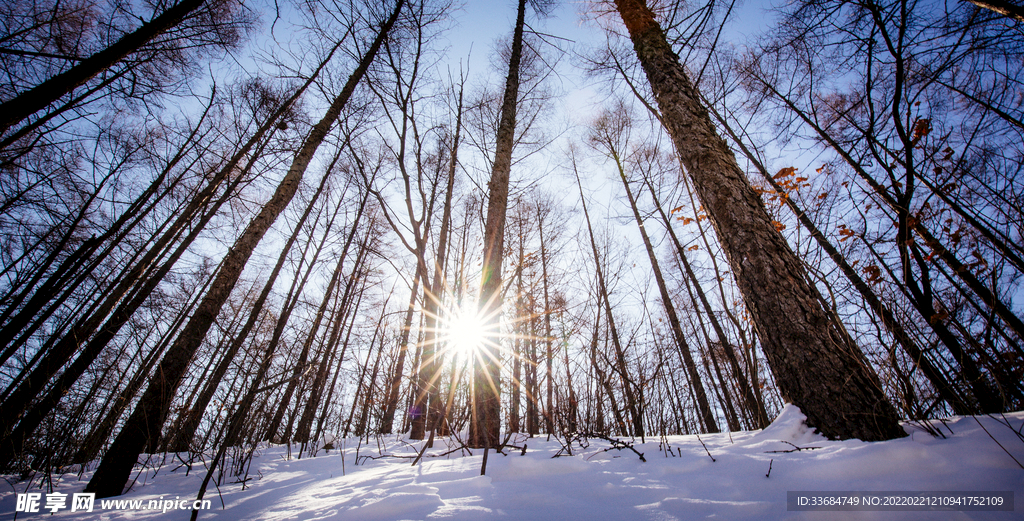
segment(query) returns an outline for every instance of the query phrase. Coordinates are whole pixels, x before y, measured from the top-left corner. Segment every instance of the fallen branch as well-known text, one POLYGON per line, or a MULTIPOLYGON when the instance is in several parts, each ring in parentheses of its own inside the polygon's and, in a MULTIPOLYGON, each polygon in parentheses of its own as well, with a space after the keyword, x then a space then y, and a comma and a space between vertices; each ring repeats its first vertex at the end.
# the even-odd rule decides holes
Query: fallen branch
MULTIPOLYGON (((567 437, 567 445, 571 446, 573 442, 577 442, 582 449, 589 449, 589 438, 596 438, 605 440, 613 445, 598 452, 607 452, 613 450, 620 450, 628 449, 635 453, 642 462, 646 462, 644 454, 637 451, 634 447, 632 443, 610 437, 602 434, 590 432, 576 432, 567 437)), ((563 450, 572 452, 564 444, 562 448, 552 458, 563 456, 563 450)))
POLYGON ((457 446, 445 452, 437 454, 422 454, 410 455, 388 454, 381 454, 376 456, 370 455, 365 455, 357 457, 359 462, 364 462, 367 460, 375 460, 387 458, 402 459, 409 459, 418 460, 424 457, 428 458, 435 457, 443 457, 458 451, 468 449, 463 446, 457 446))
POLYGON ((779 440, 780 442, 785 443, 794 447, 793 449, 769 451, 765 451, 765 453, 788 453, 797 452, 805 450, 810 450, 819 449, 823 447, 800 447, 790 442, 783 440, 779 440))

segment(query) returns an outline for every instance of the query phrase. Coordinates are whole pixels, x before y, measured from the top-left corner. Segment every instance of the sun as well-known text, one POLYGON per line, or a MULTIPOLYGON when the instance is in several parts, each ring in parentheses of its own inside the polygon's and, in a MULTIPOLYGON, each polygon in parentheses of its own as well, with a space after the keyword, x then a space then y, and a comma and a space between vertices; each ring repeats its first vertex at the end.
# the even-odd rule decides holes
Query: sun
POLYGON ((447 319, 446 336, 449 343, 448 349, 457 355, 464 357, 471 357, 480 347, 485 340, 485 323, 475 310, 461 309, 455 309, 447 319))

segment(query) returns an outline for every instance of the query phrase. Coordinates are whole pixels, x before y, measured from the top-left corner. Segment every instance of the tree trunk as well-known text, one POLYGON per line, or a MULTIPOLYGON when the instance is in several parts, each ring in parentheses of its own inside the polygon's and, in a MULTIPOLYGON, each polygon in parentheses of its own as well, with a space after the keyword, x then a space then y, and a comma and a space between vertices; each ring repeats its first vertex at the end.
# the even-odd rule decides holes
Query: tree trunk
MULTIPOLYGON (((806 213, 796 205, 792 197, 784 197, 783 200, 801 224, 822 249, 836 264, 861 295, 870 310, 879 316, 882 323, 900 346, 927 377, 941 397, 950 404, 956 414, 971 414, 975 410, 966 404, 960 394, 951 387, 946 379, 923 353, 889 308, 885 305, 844 256, 821 232, 806 213)), ((763 177, 776 192, 783 193, 782 189, 759 160, 721 116, 715 110, 711 111, 763 177)))
POLYGON ((966 0, 970 3, 980 8, 986 9, 991 11, 1013 19, 1020 23, 1024 23, 1024 8, 1010 1, 994 0, 966 0))
POLYGON ((762 203, 737 164, 731 150, 719 136, 679 60, 667 41, 653 14, 641 0, 616 0, 616 5, 633 42, 635 52, 647 76, 661 112, 664 125, 710 217, 755 324, 781 393, 806 413, 808 424, 831 439, 859 438, 869 442, 906 436, 898 424, 898 416, 881 389, 881 384, 862 352, 845 332, 830 321, 816 289, 808 283, 802 265, 779 232, 775 230, 762 203))
MULTIPOLYGON (((299 384, 300 376, 309 369, 307 365, 309 354, 317 333, 327 313, 327 309, 334 291, 343 271, 343 265, 359 227, 361 218, 367 203, 370 193, 366 192, 363 197, 356 215, 351 224, 350 230, 320 304, 314 317, 313 323, 309 328, 290 380, 280 401, 277 410, 270 423, 268 431, 268 439, 273 441, 279 430, 285 414, 292 401, 292 397, 299 384)), ((291 437, 290 422, 283 435, 282 442, 286 441, 291 437)))
POLYGON ((420 280, 417 272, 414 277, 410 300, 405 316, 399 340, 399 350, 398 359, 388 389, 386 404, 381 424, 381 434, 392 434, 395 413, 397 409, 400 396, 401 382, 404 371, 404 363, 407 355, 409 338, 415 306, 415 301, 418 295, 420 280))
POLYGON ((479 299, 481 314, 485 323, 485 340, 477 354, 474 375, 474 389, 471 424, 468 446, 472 448, 485 448, 497 445, 500 428, 500 407, 501 345, 500 330, 502 271, 504 251, 504 233, 512 155, 514 142, 519 84, 519 69, 522 53, 526 0, 519 0, 508 71, 496 140, 496 150, 488 190, 488 207, 484 233, 484 251, 481 290, 479 299))
MULTIPOLYGON (((222 204, 224 204, 260 154, 260 142, 267 133, 272 131, 274 124, 299 97, 318 75, 326 60, 301 87, 270 116, 250 139, 239 149, 202 190, 193 197, 174 221, 134 266, 120 277, 118 284, 105 295, 104 302, 88 317, 81 320, 48 351, 43 361, 17 389, 6 397, 0 409, 0 435, 5 434, 12 422, 3 418, 15 419, 28 408, 30 398, 38 394, 56 373, 70 358, 80 344, 91 337, 86 347, 72 365, 54 383, 57 399, 88 367, 108 343, 155 289, 179 258, 197 237, 222 204), (197 224, 194 219, 210 201, 219 186, 231 173, 238 174, 225 191, 200 218, 197 224), (156 268, 155 264, 189 223, 193 228, 165 261, 156 268), (255 146, 257 150, 240 174, 235 168, 255 146)), ((53 399, 47 399, 35 405, 40 420, 57 402, 53 399)), ((36 426, 18 427, 30 433, 36 426)))
POLYGON ((4 133, 12 126, 41 110, 131 54, 162 33, 181 22, 184 18, 201 6, 205 0, 182 0, 131 33, 127 34, 112 45, 79 62, 72 68, 47 80, 28 91, 22 93, 0 105, 0 134, 4 133))
POLYGON ((120 495, 141 452, 150 438, 159 435, 172 399, 190 362, 258 243, 294 195, 309 163, 373 60, 374 56, 397 19, 405 0, 398 0, 396 7, 382 27, 340 93, 333 101, 324 117, 311 129, 288 171, 272 197, 233 245, 223 263, 222 269, 190 321, 160 363, 154 379, 101 462, 86 489, 101 498, 120 495))
MULTIPOLYGON (((629 376, 623 348, 621 344, 615 323, 609 296, 591 223, 579 175, 575 170, 575 164, 573 164, 574 171, 576 178, 593 253, 598 282, 599 300, 604 302, 605 310, 607 317, 609 333, 616 352, 617 369, 621 377, 627 406, 633 425, 633 436, 643 436, 644 430, 643 421, 634 392, 632 380, 629 376)), ((609 399, 614 399, 609 388, 609 399)), ((624 429, 624 424, 619 427, 624 429)))
POLYGON ((540 239, 542 276, 541 280, 543 293, 544 304, 545 354, 545 366, 546 388, 545 411, 546 431, 550 436, 554 431, 553 384, 553 376, 552 369, 553 353, 550 312, 549 285, 547 267, 548 260, 544 232, 544 219, 538 210, 538 220, 537 225, 540 239))
MULTIPOLYGON (((72 461, 78 463, 86 463, 96 458, 124 411, 142 387, 147 377, 180 327, 184 324, 190 313, 198 304, 202 290, 188 304, 182 308, 164 336, 153 350, 145 357, 140 367, 124 389, 110 398, 106 413, 81 444, 79 449, 72 461)), ((210 281, 201 289, 206 290, 210 281)))
POLYGON ((677 348, 684 361, 685 366, 690 378, 696 395, 698 408, 706 431, 710 433, 716 433, 720 431, 708 402, 707 394, 700 375, 694 362, 691 350, 684 336, 680 322, 656 257, 653 246, 647 233, 635 199, 631 191, 619 153, 610 136, 605 136, 604 143, 615 163, 619 177, 622 182, 655 276, 656 281, 663 304, 677 348))
POLYGON ((177 430, 168 446, 170 452, 181 452, 187 450, 203 415, 216 390, 234 358, 255 327, 268 297, 305 223, 326 185, 334 165, 332 164, 322 178, 321 182, 284 246, 275 265, 267 279, 261 292, 254 303, 246 322, 232 340, 229 349, 208 380, 204 389, 190 405, 190 409, 186 417, 177 430))
MULTIPOLYGON (((347 279, 338 310, 334 313, 336 317, 318 369, 295 434, 296 441, 306 442, 311 431, 312 425, 334 357, 340 333, 348 319, 350 310, 354 319, 366 287, 366 282, 363 271, 363 265, 369 251, 368 246, 372 229, 368 228, 368 234, 361 243, 351 274, 347 279), (361 283, 355 305, 350 305, 356 286, 361 283)), ((343 359, 346 354, 343 350, 338 356, 343 359)))
MULTIPOLYGON (((451 208, 455 179, 458 163, 458 148, 461 136, 463 97, 462 87, 460 86, 457 108, 455 133, 452 142, 447 175, 447 183, 434 266, 434 272, 428 297, 424 299, 424 312, 427 318, 426 333, 426 344, 431 347, 431 356, 428 356, 428 385, 427 398, 429 402, 427 418, 430 426, 439 426, 439 415, 443 414, 440 393, 441 356, 437 345, 438 320, 444 299, 443 289, 445 284, 444 277, 451 219, 451 208)), ((433 434, 427 446, 432 447, 433 434)))

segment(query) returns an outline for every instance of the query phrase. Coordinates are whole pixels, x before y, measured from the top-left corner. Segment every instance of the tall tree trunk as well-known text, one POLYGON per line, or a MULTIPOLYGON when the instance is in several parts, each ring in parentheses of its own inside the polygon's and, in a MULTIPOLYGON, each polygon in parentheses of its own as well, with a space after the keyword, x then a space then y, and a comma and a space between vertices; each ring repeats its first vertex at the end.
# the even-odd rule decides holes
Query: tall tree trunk
MULTIPOLYGON (((54 385, 57 398, 42 400, 34 406, 39 421, 51 409, 67 387, 73 384, 154 290, 188 247, 197 237, 222 204, 228 200, 239 182, 254 164, 262 149, 261 141, 274 127, 275 123, 298 98, 319 74, 327 61, 323 61, 310 78, 263 123, 257 131, 189 202, 178 216, 134 266, 120 277, 118 284, 106 294, 103 303, 87 317, 79 321, 48 350, 43 361, 16 390, 7 396, 0 408, 0 435, 4 435, 11 424, 29 405, 29 399, 39 393, 63 364, 67 362, 81 343, 90 338, 85 349, 54 385), (190 232, 162 264, 155 264, 190 223, 192 227, 190 232), (203 212, 218 188, 230 174, 238 174, 226 187, 223 195, 217 199, 203 212), (239 174, 236 167, 255 146, 257 150, 239 174), (199 222, 194 222, 196 214, 200 215, 199 222)), ((36 425, 27 425, 19 429, 30 433, 36 425)), ((0 447, 0 452, 7 451, 5 447, 0 447)))
POLYGON ((508 70, 496 139, 496 148, 488 190, 488 206, 484 232, 484 250, 480 302, 481 316, 485 322, 485 339, 476 357, 470 431, 468 445, 473 448, 491 447, 497 444, 500 428, 500 389, 501 355, 500 320, 502 304, 501 294, 505 220, 515 132, 519 82, 519 70, 522 53, 526 0, 519 0, 508 70))
MULTIPOLYGON (((342 430, 342 438, 346 438, 350 430, 352 422, 355 417, 355 413, 363 396, 364 383, 369 364, 369 362, 373 348, 372 344, 367 348, 366 357, 360 370, 355 393, 348 417, 342 430)), ((358 362, 358 354, 357 356, 357 364, 358 362)))
MULTIPOLYGON (((953 273, 977 295, 984 303, 990 307, 1019 338, 1024 338, 1024 323, 1002 300, 997 293, 991 290, 974 275, 970 268, 966 266, 934 236, 924 222, 915 218, 912 225, 908 222, 907 227, 917 233, 932 252, 952 269, 953 273)), ((899 214, 902 208, 885 187, 878 182, 848 151, 802 110, 798 108, 792 100, 782 94, 769 82, 758 79, 758 82, 769 90, 818 135, 829 147, 833 148, 860 178, 866 182, 873 192, 886 207, 899 214)))
POLYGON ((324 117, 311 129, 288 171, 272 197, 250 224, 231 248, 216 279, 194 315, 160 363, 155 377, 136 408, 107 452, 86 489, 101 498, 120 495, 141 452, 150 438, 159 435, 172 399, 190 362, 258 243, 294 195, 313 156, 356 88, 400 13, 405 0, 398 0, 396 7, 382 27, 340 93, 333 101, 324 117))
POLYGON ((753 428, 766 428, 770 421, 762 401, 756 396, 755 389, 740 367, 735 350, 696 276, 689 262, 684 249, 671 225, 671 220, 665 213, 648 178, 645 177, 644 181, 650 192, 656 208, 663 223, 676 250, 686 278, 692 285, 695 293, 721 344, 732 369, 736 376, 744 398, 744 404, 753 419, 753 428))
MULTIPOLYGON (((621 344, 612 311, 609 294, 601 265, 595 237, 593 231, 580 179, 574 162, 573 166, 592 248, 598 282, 599 300, 604 302, 609 332, 616 355, 617 370, 621 376, 626 403, 633 425, 633 436, 644 436, 643 420, 634 391, 634 384, 628 373, 624 350, 621 344)), ((609 389, 609 397, 614 401, 614 398, 609 389)))
POLYGON ((541 258, 542 276, 541 282, 543 291, 544 307, 545 349, 545 366, 546 388, 545 411, 546 431, 550 436, 554 431, 553 384, 553 375, 552 370, 553 352, 550 310, 549 286, 547 266, 548 262, 544 231, 544 219, 538 210, 538 220, 537 224, 539 233, 541 258))
MULTIPOLYGON (((883 324, 903 350, 922 371, 942 398, 950 404, 956 414, 971 414, 975 410, 966 404, 960 394, 951 387, 948 381, 924 354, 914 340, 895 317, 889 307, 882 302, 871 288, 837 248, 827 239, 810 218, 796 203, 792 197, 783 197, 787 206, 820 247, 836 264, 861 295, 870 310, 879 316, 883 324)), ((722 116, 713 109, 712 113, 744 154, 758 170, 767 183, 778 193, 783 193, 783 189, 770 174, 758 158, 722 116)))
POLYGON ((539 382, 537 373, 538 363, 535 320, 532 316, 532 305, 523 324, 526 340, 523 347, 528 350, 527 383, 526 387, 527 407, 527 433, 531 436, 539 434, 539 403, 538 394, 539 382))
MULTIPOLYGON (((327 314, 327 310, 336 286, 342 274, 344 262, 360 225, 360 221, 366 206, 370 194, 367 190, 361 201, 334 270, 323 297, 314 317, 313 324, 310 326, 295 366, 292 371, 292 376, 279 403, 277 410, 269 425, 268 434, 268 439, 273 440, 280 430, 280 426, 291 403, 292 397, 299 385, 301 375, 308 371, 308 360, 311 348, 321 325, 327 314)), ((290 428, 291 420, 289 420, 289 426, 282 435, 282 443, 290 438, 291 432, 290 428)))
POLYGON ((369 416, 369 412, 374 402, 373 398, 376 387, 376 382, 378 371, 384 348, 385 336, 382 331, 381 336, 380 344, 369 379, 363 401, 362 410, 355 429, 355 434, 360 436, 368 432, 367 425, 369 416))
POLYGON ((213 207, 195 226, 191 233, 181 241, 166 261, 153 271, 145 269, 162 254, 172 239, 154 246, 128 273, 123 275, 116 288, 72 326, 51 348, 46 349, 41 361, 18 386, 9 393, 0 408, 0 433, 6 434, 8 428, 18 419, 17 427, 0 443, 0 462, 9 461, 27 436, 33 432, 77 380, 88 368, 159 284, 180 257, 198 236, 218 207, 229 199, 232 190, 228 189, 222 197, 215 201, 213 207), (90 339, 78 356, 55 378, 57 371, 71 358, 77 347, 86 339, 90 339), (44 396, 34 402, 30 400, 49 383, 50 387, 44 396), (98 326, 109 312, 109 317, 97 331, 98 326), (113 308, 122 297, 126 298, 113 308))
POLYGON ((563 338, 564 362, 566 374, 567 396, 567 411, 568 423, 565 427, 567 432, 572 433, 577 432, 578 426, 578 398, 572 382, 572 374, 570 366, 570 360, 568 336, 563 333, 563 338))
POLYGON ((102 234, 95 235, 84 241, 60 263, 46 280, 40 283, 41 279, 74 235, 82 218, 88 214, 93 201, 116 170, 124 165, 119 163, 99 184, 67 227, 67 231, 40 265, 34 268, 35 272, 19 294, 12 299, 0 316, 0 324, 17 308, 18 313, 0 329, 0 345, 8 346, 0 356, 0 364, 4 363, 57 308, 58 295, 62 290, 66 293, 72 292, 76 284, 69 284, 83 269, 87 272, 101 263, 130 232, 177 186, 181 176, 165 186, 164 181, 194 145, 202 124, 212 107, 215 95, 211 95, 210 101, 198 121, 192 128, 184 143, 180 146, 149 185, 102 234), (34 288, 32 296, 23 308, 18 307, 34 288), (91 255, 107 241, 111 242, 96 256, 91 255), (45 303, 51 304, 45 313, 37 315, 45 303), (22 335, 17 343, 13 341, 18 334, 22 335), (32 327, 25 327, 34 319, 32 327))
POLYGON ((332 164, 328 168, 317 189, 284 246, 275 265, 267 279, 261 292, 254 303, 246 322, 232 340, 228 350, 209 378, 202 392, 198 393, 196 399, 190 403, 190 409, 168 445, 170 452, 181 452, 187 450, 203 415, 216 390, 236 355, 255 327, 268 297, 307 219, 311 213, 331 176, 332 164))
MULTIPOLYGON (((510 325, 512 336, 513 378, 511 384, 511 409, 509 419, 509 426, 510 432, 519 432, 521 422, 520 413, 524 386, 521 378, 527 378, 525 388, 528 393, 532 393, 535 375, 531 377, 531 371, 533 359, 527 358, 527 322, 525 318, 528 314, 524 297, 523 274, 525 262, 525 235, 522 218, 517 221, 518 257, 514 277, 516 285, 516 295, 514 313, 514 319, 510 325), (527 364, 525 377, 523 375, 523 363, 525 359, 527 364)), ((526 414, 527 418, 526 431, 532 435, 535 429, 532 419, 534 410, 528 401, 526 414)))
MULTIPOLYGON (((349 346, 356 319, 358 315, 353 312, 351 321, 349 323, 335 370, 328 391, 327 397, 323 400, 317 428, 312 439, 318 440, 325 425, 329 410, 333 402, 333 396, 336 388, 337 380, 342 370, 342 365, 349 346)), ((375 330, 375 335, 379 332, 381 336, 381 350, 383 350, 384 335, 386 334, 387 324, 386 320, 383 325, 378 324, 375 330)), ((393 290, 385 300, 381 308, 381 318, 387 315, 387 308, 393 290)), ((354 308, 358 311, 365 287, 360 291, 360 295, 354 308)), ((371 347, 376 340, 376 336, 370 342, 371 347)), ((381 430, 378 426, 378 432, 381 430)))
POLYGON ((622 182, 649 259, 675 342, 678 350, 683 359, 696 395, 698 408, 706 431, 710 433, 715 433, 720 431, 707 399, 707 394, 700 375, 693 359, 692 352, 684 336, 681 325, 654 251, 653 246, 647 233, 635 199, 630 188, 623 164, 615 144, 610 136, 605 136, 605 144, 616 166, 619 177, 622 182))
POLYGON ((808 423, 829 438, 874 441, 906 436, 898 424, 898 416, 881 389, 881 384, 862 352, 845 332, 830 321, 816 289, 808 283, 801 263, 772 224, 762 203, 735 161, 734 155, 716 131, 705 108, 700 104, 698 93, 666 39, 651 10, 640 0, 619 0, 615 2, 658 103, 664 125, 710 217, 759 334, 780 391, 806 414, 808 423))
MULTIPOLYGON (((909 283, 893 275, 893 279, 899 283, 916 310, 928 323, 931 329, 950 352, 963 370, 965 377, 969 380, 972 390, 979 402, 991 404, 996 408, 1002 408, 998 398, 982 378, 973 359, 965 354, 958 340, 942 322, 930 320, 935 314, 931 301, 926 302, 910 293, 910 289, 917 285, 911 278, 909 283)), ((795 103, 776 89, 773 85, 758 78, 759 82, 788 107, 823 140, 828 143, 890 209, 899 212, 899 206, 882 185, 876 181, 848 151, 803 111, 798 108, 795 103)), ((932 249, 938 255, 961 276, 978 282, 970 272, 961 265, 958 260, 939 243, 933 239, 923 224, 918 221, 915 229, 932 249)), ((994 306, 994 311, 1006 310, 1005 306, 994 306)), ((990 298, 995 298, 986 288, 984 292, 990 298)), ((873 245, 865 243, 875 256, 873 245)), ((1006 321, 1005 315, 999 314, 1006 321)))
MULTIPOLYGON (((426 335, 426 344, 431 347, 432 356, 428 356, 428 387, 427 398, 429 402, 428 421, 431 426, 439 425, 439 418, 444 408, 440 399, 440 387, 441 357, 438 350, 437 340, 438 336, 438 320, 444 299, 444 275, 446 267, 446 256, 449 238, 451 215, 451 209, 455 178, 458 164, 458 149, 461 135, 463 100, 463 90, 460 84, 457 106, 455 131, 451 148, 447 174, 447 183, 433 275, 428 298, 424 301, 424 312, 427 318, 426 335)), ((433 432, 427 447, 432 447, 433 432)))
POLYGON ((160 359, 165 349, 193 310, 198 304, 201 296, 212 280, 208 280, 192 300, 180 310, 166 333, 153 350, 148 353, 133 377, 122 391, 111 396, 110 401, 106 414, 94 426, 92 430, 82 443, 73 460, 78 463, 85 463, 95 459, 106 442, 124 411, 133 400, 145 382, 152 369, 160 359))
MULTIPOLYGON (((349 312, 355 317, 358 311, 366 285, 363 269, 363 265, 369 250, 370 233, 373 228, 368 227, 367 235, 361 243, 351 274, 347 279, 329 338, 307 400, 306 404, 295 433, 295 440, 301 442, 306 442, 311 431, 312 425, 320 400, 335 353, 340 333, 348 320, 349 312), (355 304, 351 306, 351 301, 358 284, 361 284, 355 304)), ((343 359, 346 352, 342 351, 339 356, 343 359)))
POLYGON ((408 350, 409 338, 420 281, 418 271, 414 276, 409 305, 406 312, 399 340, 399 349, 398 358, 388 389, 385 408, 381 423, 381 434, 392 434, 395 413, 397 409, 400 396, 401 382, 404 372, 404 365, 408 350))
POLYGON ((0 134, 4 133, 12 126, 41 110, 131 54, 170 28, 175 26, 203 4, 205 0, 182 0, 148 22, 144 23, 136 30, 124 36, 112 45, 79 62, 70 69, 47 80, 35 87, 14 97, 0 105, 0 134))

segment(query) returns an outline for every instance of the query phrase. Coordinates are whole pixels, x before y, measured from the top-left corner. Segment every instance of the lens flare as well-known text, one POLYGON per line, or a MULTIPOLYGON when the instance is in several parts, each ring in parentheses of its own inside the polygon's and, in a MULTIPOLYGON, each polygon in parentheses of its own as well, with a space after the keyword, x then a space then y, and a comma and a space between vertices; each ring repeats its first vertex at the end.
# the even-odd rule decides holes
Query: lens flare
POLYGON ((459 309, 454 311, 448 319, 446 336, 449 342, 449 348, 453 353, 463 357, 471 357, 481 346, 485 338, 485 331, 484 322, 475 311, 459 309))

